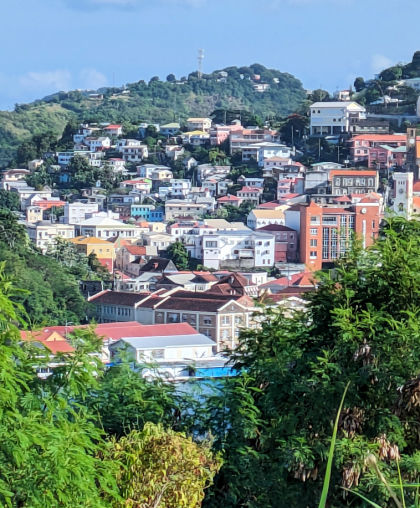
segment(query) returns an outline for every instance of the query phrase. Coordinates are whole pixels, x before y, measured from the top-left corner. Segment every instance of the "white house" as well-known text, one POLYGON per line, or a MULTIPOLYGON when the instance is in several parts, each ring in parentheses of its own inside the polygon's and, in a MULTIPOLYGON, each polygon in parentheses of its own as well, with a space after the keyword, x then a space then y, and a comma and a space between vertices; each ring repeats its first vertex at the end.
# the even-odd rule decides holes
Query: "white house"
POLYGON ((366 119, 366 109, 357 103, 352 101, 338 101, 336 102, 319 102, 313 103, 310 107, 310 135, 337 135, 353 131, 355 125, 362 119, 366 119))
POLYGON ((393 206, 392 208, 393 212, 408 219, 410 219, 413 213, 413 173, 411 172, 404 173, 398 172, 394 172, 393 177, 394 183, 393 202, 393 206))
POLYGON ((123 338, 109 346, 111 353, 111 358, 118 356, 118 350, 123 349, 131 353, 137 363, 164 362, 173 362, 185 360, 193 361, 199 359, 208 358, 213 356, 213 351, 217 344, 211 339, 202 334, 197 333, 189 335, 167 335, 143 337, 123 338))
POLYGON ((246 230, 239 230, 233 231, 220 231, 216 234, 211 234, 203 235, 203 265, 208 268, 220 269, 224 266, 225 262, 245 262, 250 267, 269 267, 274 265, 275 240, 274 235, 246 230))
POLYGON ((148 149, 147 145, 141 145, 135 146, 128 145, 124 146, 121 146, 119 149, 120 152, 124 161, 136 163, 137 162, 141 162, 143 159, 148 157, 148 149))
POLYGON ((284 212, 288 207, 285 205, 274 210, 258 209, 253 210, 248 214, 247 221, 247 226, 253 229, 258 229, 264 226, 273 224, 284 225, 285 223, 285 217, 284 212))
POLYGON ((64 215, 62 221, 65 224, 79 224, 85 220, 87 215, 90 214, 98 213, 98 203, 89 203, 75 202, 73 203, 67 203, 64 207, 64 215))
POLYGON ((111 167, 114 172, 121 173, 125 172, 125 163, 124 159, 120 158, 111 158, 106 161, 110 167, 111 167))
POLYGON ((123 132, 122 131, 122 125, 119 125, 111 124, 109 125, 103 129, 105 133, 109 136, 121 136, 123 132))
POLYGON ((27 232, 30 239, 43 253, 45 253, 49 245, 53 244, 56 238, 70 239, 74 238, 75 234, 74 226, 65 224, 52 223, 49 221, 38 221, 40 222, 32 223, 27 225, 27 232))
POLYGON ((116 236, 123 238, 133 239, 139 236, 141 229, 136 226, 124 223, 120 221, 107 217, 93 217, 80 223, 80 236, 94 236, 103 239, 107 239, 116 236))
POLYGON ((90 151, 94 152, 106 149, 109 149, 111 145, 111 141, 109 137, 105 136, 100 136, 102 137, 86 137, 84 140, 84 144, 89 147, 90 151))

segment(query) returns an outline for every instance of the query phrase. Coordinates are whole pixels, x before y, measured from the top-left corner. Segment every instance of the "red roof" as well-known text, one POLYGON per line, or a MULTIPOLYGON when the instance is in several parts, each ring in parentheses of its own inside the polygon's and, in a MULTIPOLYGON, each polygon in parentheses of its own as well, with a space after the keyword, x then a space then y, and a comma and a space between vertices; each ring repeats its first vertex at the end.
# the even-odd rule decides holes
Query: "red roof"
POLYGON ((377 171, 375 170, 359 170, 335 169, 337 170, 332 170, 329 172, 329 176, 330 180, 333 176, 348 176, 346 175, 353 176, 377 176, 377 171))
POLYGON ((277 201, 271 201, 273 202, 268 202, 260 204, 257 208, 258 209, 274 209, 282 205, 277 201))
POLYGON ((125 248, 130 254, 135 255, 145 255, 146 253, 146 247, 142 246, 132 245, 129 245, 125 246, 125 248))
POLYGON ((414 181, 413 188, 413 192, 420 192, 420 180, 419 180, 415 182, 414 181))
POLYGON ((232 195, 228 195, 217 199, 218 202, 238 201, 241 199, 236 196, 232 195))
POLYGON ((343 202, 347 202, 351 203, 351 199, 348 196, 344 195, 342 196, 340 196, 333 199, 333 201, 338 203, 343 202))
POLYGON ((109 130, 113 129, 112 130, 118 129, 122 127, 122 125, 110 125, 106 127, 105 130, 109 129, 109 130))
POLYGON ((262 288, 269 287, 275 285, 289 287, 293 286, 294 287, 314 287, 314 283, 313 276, 312 272, 304 272, 292 275, 290 278, 286 277, 282 277, 278 279, 265 283, 260 286, 262 288))
POLYGON ((262 190, 261 188, 253 187, 249 187, 245 186, 237 192, 262 192, 262 190))
MULTIPOLYGON (((192 326, 186 323, 148 325, 143 325, 135 321, 130 322, 118 322, 99 324, 95 327, 95 333, 105 340, 118 340, 124 337, 172 336, 177 335, 194 335, 198 333, 192 326)), ((21 331, 21 336, 23 340, 30 340, 41 343, 53 353, 59 353, 73 352, 74 348, 69 343, 65 337, 76 328, 85 328, 90 325, 83 325, 79 326, 57 326, 47 327, 38 331, 21 331), (55 332, 61 337, 56 340, 49 339, 55 332)))
POLYGON ((361 134, 363 135, 359 135, 352 137, 351 141, 357 140, 355 141, 384 141, 382 142, 391 141, 406 141, 406 138, 407 139, 405 134, 396 134, 392 135, 386 134, 361 134))

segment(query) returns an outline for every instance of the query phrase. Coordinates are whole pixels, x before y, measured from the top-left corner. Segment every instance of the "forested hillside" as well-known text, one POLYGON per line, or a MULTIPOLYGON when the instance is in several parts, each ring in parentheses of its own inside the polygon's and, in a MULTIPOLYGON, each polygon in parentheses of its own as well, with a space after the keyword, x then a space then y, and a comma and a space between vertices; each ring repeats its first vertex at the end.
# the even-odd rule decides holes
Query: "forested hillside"
POLYGON ((156 76, 147 83, 143 80, 128 85, 124 88, 108 88, 99 90, 99 98, 94 98, 87 93, 78 91, 60 92, 26 105, 18 105, 13 112, 0 112, 0 166, 4 166, 12 160, 19 144, 34 135, 50 132, 60 136, 67 122, 72 118, 78 121, 117 122, 136 125, 141 122, 166 122, 184 120, 189 116, 208 115, 217 108, 238 109, 251 112, 263 119, 277 115, 286 115, 296 110, 305 99, 305 93, 299 80, 289 74, 266 68, 258 63, 247 67, 231 67, 198 77, 196 72, 178 80, 171 74, 167 76, 166 81, 160 81, 156 76), (254 83, 265 83, 269 85, 268 91, 260 92, 254 90, 254 83))

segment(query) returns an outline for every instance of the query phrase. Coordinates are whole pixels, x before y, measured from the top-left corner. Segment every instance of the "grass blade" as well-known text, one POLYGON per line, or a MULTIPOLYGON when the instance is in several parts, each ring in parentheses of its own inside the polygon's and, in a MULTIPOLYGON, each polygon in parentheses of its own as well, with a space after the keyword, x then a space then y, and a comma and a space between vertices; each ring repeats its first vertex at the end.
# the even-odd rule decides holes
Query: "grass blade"
POLYGON ((351 382, 348 382, 345 388, 340 404, 337 414, 334 426, 333 433, 331 441, 326 470, 321 497, 318 508, 325 508, 327 499, 331 475, 332 465, 333 458, 338 428, 339 419, 342 409, 347 391, 351 382))
POLYGON ((381 506, 374 502, 370 500, 361 494, 359 492, 344 488, 346 491, 356 495, 372 506, 376 508, 382 508, 381 506))

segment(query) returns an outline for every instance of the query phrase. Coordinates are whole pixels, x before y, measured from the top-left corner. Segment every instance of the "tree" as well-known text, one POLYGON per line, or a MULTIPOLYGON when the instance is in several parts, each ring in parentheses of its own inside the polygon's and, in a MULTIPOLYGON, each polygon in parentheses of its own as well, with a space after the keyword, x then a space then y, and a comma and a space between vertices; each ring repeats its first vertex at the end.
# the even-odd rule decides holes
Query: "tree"
POLYGON ((359 92, 365 88, 366 86, 365 82, 363 77, 357 77, 354 82, 354 85, 356 92, 359 92))
MULTIPOLYGON (((242 331, 238 347, 233 354, 233 364, 240 376, 226 381, 220 393, 209 398, 207 423, 215 437, 215 449, 223 451, 224 463, 207 498, 206 506, 216 507, 251 506, 277 507, 279 498, 285 506, 310 506, 320 495, 334 418, 346 384, 351 382, 339 424, 329 501, 332 506, 348 505, 352 499, 350 494, 343 495, 342 487, 350 489, 356 487, 381 506, 387 505, 389 495, 380 480, 365 470, 364 459, 375 452, 380 468, 390 484, 399 482, 395 458, 401 457, 399 465, 404 482, 411 483, 418 475, 418 450, 420 443, 418 428, 419 409, 414 402, 420 381, 418 376, 420 348, 418 339, 420 302, 420 223, 397 218, 386 221, 380 240, 368 251, 362 250, 357 243, 345 259, 340 260, 332 273, 319 274, 318 290, 309 295, 307 313, 287 316, 282 312, 266 310, 260 318, 261 329, 242 331)), ((414 502, 414 493, 407 492, 406 498, 414 502)))
POLYGON ((176 78, 174 74, 170 74, 166 77, 166 81, 172 83, 176 81, 176 78))
POLYGON ((19 291, 5 275, 3 265, 0 270, 0 369, 2 373, 2 387, 0 391, 0 495, 0 505, 13 507, 28 506, 36 508, 51 506, 73 507, 78 506, 105 507, 101 493, 106 491, 110 499, 118 496, 111 462, 100 458, 100 452, 105 446, 101 432, 92 422, 92 417, 81 407, 71 402, 77 397, 82 397, 96 383, 94 372, 101 370, 101 362, 91 354, 98 348, 98 342, 89 331, 78 332, 71 340, 76 351, 44 382, 36 376, 36 368, 44 367, 50 359, 48 351, 38 347, 33 347, 31 341, 20 345, 20 335, 14 323, 23 323, 22 308, 13 301, 19 291))
POLYGON ((314 102, 322 102, 330 100, 330 96, 328 92, 326 90, 320 89, 315 89, 310 96, 311 101, 314 102))
POLYGON ((184 508, 200 508, 204 495, 204 490, 212 481, 214 475, 220 467, 221 460, 212 454, 210 444, 205 442, 197 444, 183 434, 168 430, 164 430, 162 426, 148 423, 142 431, 134 431, 117 441, 112 441, 112 447, 106 452, 109 460, 119 465, 119 469, 116 479, 123 501, 111 503, 114 507, 141 506, 145 508, 153 508, 158 506, 184 508))
POLYGON ((168 258, 171 259, 179 270, 188 270, 189 264, 189 260, 188 253, 185 247, 181 242, 177 240, 177 241, 173 243, 167 248, 166 253, 168 258))
POLYGON ((402 78, 402 67, 400 66, 396 66, 386 69, 379 74, 379 78, 384 81, 393 81, 398 80, 402 78))
POLYGON ((6 209, 10 211, 16 211, 20 210, 20 202, 18 193, 9 191, 0 188, 0 209, 6 209))

